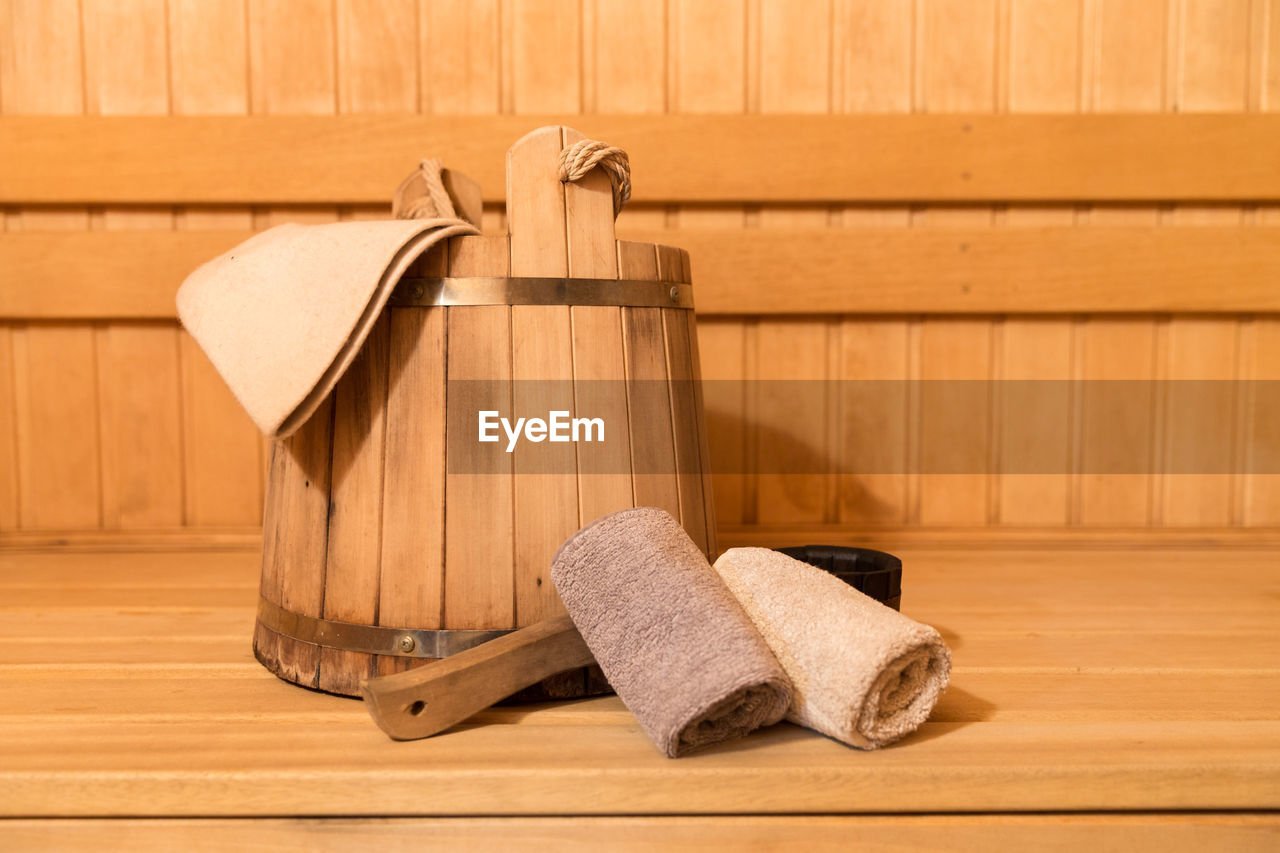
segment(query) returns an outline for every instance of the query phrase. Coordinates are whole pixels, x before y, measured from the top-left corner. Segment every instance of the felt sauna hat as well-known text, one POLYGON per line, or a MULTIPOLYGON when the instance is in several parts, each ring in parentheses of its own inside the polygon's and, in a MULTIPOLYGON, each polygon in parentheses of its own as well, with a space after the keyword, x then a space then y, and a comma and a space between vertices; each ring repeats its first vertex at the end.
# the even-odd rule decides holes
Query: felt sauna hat
POLYGON ((193 271, 176 294, 178 315, 257 426, 271 439, 285 438, 307 420, 333 388, 359 352, 395 286, 413 261, 439 242, 455 235, 478 234, 478 204, 466 204, 473 183, 459 175, 442 174, 437 161, 426 161, 398 189, 394 208, 399 215, 422 217, 372 221, 354 221, 317 225, 284 224, 264 231, 193 271), (464 217, 455 212, 454 193, 464 217))

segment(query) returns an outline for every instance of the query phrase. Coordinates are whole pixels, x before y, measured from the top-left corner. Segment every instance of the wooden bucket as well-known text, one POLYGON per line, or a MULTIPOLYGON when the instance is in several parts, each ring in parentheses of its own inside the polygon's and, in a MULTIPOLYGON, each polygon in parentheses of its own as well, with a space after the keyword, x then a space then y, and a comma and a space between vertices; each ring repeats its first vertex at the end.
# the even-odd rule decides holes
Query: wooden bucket
MULTIPOLYGON (((716 550, 709 467, 687 253, 673 247, 616 241, 610 180, 598 167, 577 182, 560 182, 560 151, 583 137, 570 128, 547 127, 523 137, 508 153, 507 235, 460 237, 434 248, 401 283, 358 358, 320 409, 294 435, 272 447, 265 515, 261 598, 253 648, 259 661, 284 680, 334 693, 358 696, 361 679, 415 667, 512 630, 564 612, 547 572, 561 541, 595 518, 629 506, 654 505, 670 511, 711 558, 716 550), (521 443, 512 451, 477 440, 478 406, 508 408, 517 416, 565 409, 604 421, 605 442, 521 443)), ((544 682, 541 695, 572 696, 608 690, 599 673, 577 671, 544 682)))

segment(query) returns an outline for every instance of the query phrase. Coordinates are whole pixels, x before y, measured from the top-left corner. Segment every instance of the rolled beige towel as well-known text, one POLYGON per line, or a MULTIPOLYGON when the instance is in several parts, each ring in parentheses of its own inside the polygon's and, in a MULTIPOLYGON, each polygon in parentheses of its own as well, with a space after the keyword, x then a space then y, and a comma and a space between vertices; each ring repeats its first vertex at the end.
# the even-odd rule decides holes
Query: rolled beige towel
POLYGON ((786 718, 856 747, 871 749, 883 747, 914 731, 926 719, 949 681, 950 653, 936 630, 910 619, 864 595, 828 573, 768 548, 736 548, 723 553, 714 567, 761 632, 793 683, 793 694, 786 718))
POLYGON ((564 543, 552 561, 551 576, 571 618, 612 686, 646 733, 667 757, 677 756, 744 735, 758 727, 781 721, 791 699, 790 682, 753 623, 676 520, 660 508, 642 507, 610 514, 588 525, 564 543))

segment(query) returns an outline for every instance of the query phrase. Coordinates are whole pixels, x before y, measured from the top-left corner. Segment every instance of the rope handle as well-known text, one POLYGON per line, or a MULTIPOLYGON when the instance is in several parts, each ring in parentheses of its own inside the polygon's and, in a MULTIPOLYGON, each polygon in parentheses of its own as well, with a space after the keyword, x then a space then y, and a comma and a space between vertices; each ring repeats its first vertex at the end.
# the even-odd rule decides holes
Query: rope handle
POLYGON ((393 217, 403 219, 424 219, 431 218, 454 219, 460 218, 456 212, 451 199, 443 184, 442 175, 443 166, 439 159, 429 158, 420 161, 418 171, 408 177, 396 192, 393 202, 393 217), (404 193, 419 176, 423 181, 426 191, 423 195, 405 202, 404 193))
POLYGON ((628 155, 624 150, 599 141, 584 139, 561 150, 559 178, 561 182, 578 181, 598 166, 603 169, 610 180, 615 219, 630 199, 631 192, 630 169, 628 155))

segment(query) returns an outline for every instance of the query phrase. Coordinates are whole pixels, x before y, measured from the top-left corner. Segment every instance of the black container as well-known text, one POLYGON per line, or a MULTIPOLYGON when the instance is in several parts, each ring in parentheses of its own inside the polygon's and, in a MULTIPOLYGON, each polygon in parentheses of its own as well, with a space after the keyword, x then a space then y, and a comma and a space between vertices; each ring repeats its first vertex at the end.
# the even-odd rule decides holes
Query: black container
POLYGON ((864 548, 821 545, 807 545, 773 549, 791 557, 828 572, 864 594, 896 610, 900 610, 901 595, 902 562, 898 557, 885 552, 864 548))

